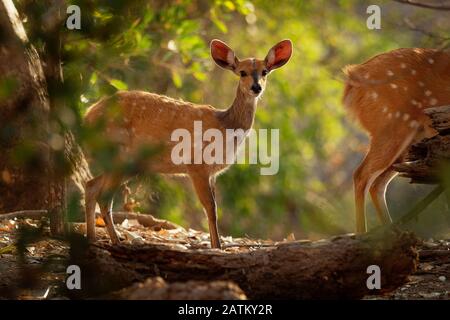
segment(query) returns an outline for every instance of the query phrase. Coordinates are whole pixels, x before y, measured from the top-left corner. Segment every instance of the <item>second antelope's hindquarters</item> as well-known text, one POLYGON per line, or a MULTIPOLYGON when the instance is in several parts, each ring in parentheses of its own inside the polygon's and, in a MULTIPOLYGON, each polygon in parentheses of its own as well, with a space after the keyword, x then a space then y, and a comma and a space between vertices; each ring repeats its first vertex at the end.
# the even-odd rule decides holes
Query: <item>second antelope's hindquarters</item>
POLYGON ((393 168, 393 164, 402 160, 409 146, 415 141, 427 137, 433 136, 436 132, 430 125, 430 119, 423 113, 424 109, 440 105, 450 104, 450 96, 448 89, 450 85, 450 54, 444 51, 431 49, 410 48, 395 50, 378 55, 362 64, 350 66, 345 69, 347 80, 343 98, 343 103, 364 129, 369 133, 370 143, 368 151, 364 159, 354 173, 353 178, 354 182, 356 221, 356 232, 361 233, 367 231, 365 212, 365 194, 370 193, 379 221, 384 224, 391 221, 385 197, 387 186, 396 174, 393 168))

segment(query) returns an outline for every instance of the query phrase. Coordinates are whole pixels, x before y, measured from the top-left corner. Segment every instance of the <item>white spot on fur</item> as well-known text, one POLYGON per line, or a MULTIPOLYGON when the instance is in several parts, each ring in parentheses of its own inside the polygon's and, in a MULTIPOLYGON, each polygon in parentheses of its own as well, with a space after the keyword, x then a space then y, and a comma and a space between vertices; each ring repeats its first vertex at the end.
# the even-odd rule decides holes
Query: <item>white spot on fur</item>
POLYGON ((388 113, 388 119, 392 119, 392 113, 388 113))
POLYGON ((432 64, 434 63, 434 59, 430 58, 429 57, 428 61, 431 65, 432 64))
POLYGON ((426 90, 425 93, 426 96, 431 96, 432 92, 430 90, 426 90))
POLYGON ((418 83, 420 87, 424 87, 425 85, 425 83, 421 81, 418 82, 418 83))
POLYGON ((402 69, 405 69, 406 68, 406 64, 405 63, 401 63, 401 65, 400 65, 402 69))
POLYGON ((398 111, 395 113, 395 118, 399 118, 401 113, 398 111))
POLYGON ((410 115, 407 113, 406 112, 403 116, 403 120, 406 121, 410 118, 410 115))
POLYGON ((418 72, 414 69, 412 69, 411 72, 412 75, 414 75, 418 72))
POLYGON ((430 98, 430 105, 434 106, 435 105, 439 102, 438 101, 436 98, 432 98, 431 100, 430 98))
POLYGON ((410 127, 413 128, 417 128, 418 126, 418 122, 416 120, 412 120, 409 124, 410 127))
POLYGON ((392 83, 390 84, 391 88, 396 89, 398 86, 396 84, 392 83))
POLYGON ((414 99, 412 99, 411 102, 413 105, 417 105, 419 103, 414 99))
POLYGON ((387 73, 388 76, 394 76, 394 73, 390 70, 388 70, 387 73))
POLYGON ((371 94, 373 99, 377 99, 378 97, 378 93, 376 92, 372 92, 372 94, 371 94))
POLYGON ((384 108, 383 106, 382 112, 385 113, 388 111, 388 107, 386 105, 384 108))
POLYGON ((370 78, 370 74, 368 73, 367 72, 364 76, 365 79, 369 79, 370 78))
POLYGON ((408 91, 408 87, 406 86, 404 86, 403 89, 405 92, 408 91))

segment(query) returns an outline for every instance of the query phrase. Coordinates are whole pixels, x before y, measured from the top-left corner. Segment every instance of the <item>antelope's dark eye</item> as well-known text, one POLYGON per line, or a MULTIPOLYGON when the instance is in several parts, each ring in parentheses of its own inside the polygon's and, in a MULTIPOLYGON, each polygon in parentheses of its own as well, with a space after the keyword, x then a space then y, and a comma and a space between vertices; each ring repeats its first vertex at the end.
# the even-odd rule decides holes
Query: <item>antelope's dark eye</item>
POLYGON ((262 76, 266 76, 268 73, 268 71, 264 69, 262 72, 262 76))
POLYGON ((240 76, 243 77, 247 76, 247 73, 244 71, 240 71, 240 76))

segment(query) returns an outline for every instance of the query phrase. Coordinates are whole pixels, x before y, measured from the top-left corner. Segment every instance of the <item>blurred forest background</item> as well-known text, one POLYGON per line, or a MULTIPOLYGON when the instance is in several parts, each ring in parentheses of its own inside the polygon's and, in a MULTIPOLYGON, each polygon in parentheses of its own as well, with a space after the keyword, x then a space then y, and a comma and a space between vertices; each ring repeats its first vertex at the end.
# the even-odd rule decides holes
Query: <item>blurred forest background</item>
MULTIPOLYGON (((294 43, 294 54, 288 65, 270 75, 266 90, 257 110, 255 128, 280 129, 280 171, 275 176, 261 176, 258 165, 235 165, 218 178, 219 230, 224 235, 282 239, 292 232, 296 238, 314 238, 354 231, 352 172, 364 155, 367 137, 347 116, 340 100, 343 89, 342 69, 346 64, 360 63, 378 53, 401 47, 447 47, 450 43, 450 11, 434 11, 390 1, 323 0, 311 1, 216 0, 93 1, 79 0, 70 2, 81 7, 81 30, 69 30, 63 27, 62 54, 65 90, 60 93, 68 107, 53 127, 55 138, 62 126, 69 127, 80 141, 90 139, 81 124, 81 118, 88 107, 102 97, 123 89, 138 89, 226 109, 233 102, 238 77, 215 66, 209 55, 209 41, 218 38, 228 43, 240 58, 255 56, 262 59, 273 44, 288 37, 294 43), (378 3, 382 9, 382 30, 369 30, 366 26, 367 6, 378 3)), ((137 180, 129 185, 139 205, 137 210, 170 220, 187 227, 207 229, 207 221, 188 181, 183 182, 178 178, 155 177, 148 180, 137 180)), ((16 0, 16 4, 31 42, 40 50, 45 50, 46 35, 42 22, 50 7, 46 1, 16 0)), ((450 219, 449 211, 443 197, 427 209, 410 227, 425 237, 436 237, 449 233, 450 219)), ((428 186, 409 185, 405 179, 396 178, 388 190, 388 201, 393 217, 397 218, 428 192, 428 186)), ((369 203, 369 226, 374 227, 378 223, 369 203)), ((116 208, 121 206, 120 197, 116 197, 116 208)), ((111 160, 105 155, 105 164, 111 160)))

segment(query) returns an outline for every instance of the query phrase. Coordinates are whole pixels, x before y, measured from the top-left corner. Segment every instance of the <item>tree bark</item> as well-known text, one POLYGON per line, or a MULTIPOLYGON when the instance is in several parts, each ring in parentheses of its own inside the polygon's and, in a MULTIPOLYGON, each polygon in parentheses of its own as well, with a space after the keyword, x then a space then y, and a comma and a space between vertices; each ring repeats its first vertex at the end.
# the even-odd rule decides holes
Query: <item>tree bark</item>
POLYGON ((39 57, 35 49, 29 43, 24 29, 14 5, 11 0, 0 0, 0 7, 0 143, 2 151, 0 155, 0 212, 30 209, 45 209, 52 205, 48 177, 51 172, 50 153, 47 143, 49 110, 50 111, 45 79, 39 57))
POLYGON ((405 162, 394 165, 395 169, 400 172, 400 176, 406 177, 411 179, 411 183, 421 183, 434 184, 445 183, 444 179, 446 178, 443 172, 448 169, 450 157, 450 106, 442 106, 440 107, 430 108, 423 111, 431 118, 433 127, 437 130, 438 134, 433 137, 425 139, 411 146, 406 157, 405 162))
MULTIPOLYGON (((60 55, 61 40, 60 33, 61 23, 65 16, 65 2, 61 0, 49 4, 49 12, 43 18, 42 27, 46 35, 46 52, 42 53, 45 69, 43 69, 40 57, 28 39, 12 0, 0 0, 0 145, 3 151, 0 156, 0 212, 27 210, 47 210, 50 218, 50 227, 53 235, 63 235, 67 229, 66 220, 68 192, 78 193, 78 198, 84 199, 84 183, 92 177, 81 149, 68 129, 55 130, 60 124, 62 115, 71 112, 65 104, 64 89, 60 55), (64 143, 55 143, 55 138, 61 138, 64 143)), ((83 203, 78 206, 78 211, 81 211, 83 203)))
MULTIPOLYGON (((412 234, 386 228, 361 236, 347 235, 316 242, 299 241, 279 243, 273 246, 254 248, 241 248, 237 251, 203 250, 186 249, 179 245, 126 245, 98 247, 93 245, 88 252, 91 263, 109 266, 101 271, 103 283, 111 283, 113 279, 127 279, 120 284, 126 286, 128 282, 135 280, 141 281, 148 277, 160 276, 168 282, 199 281, 231 281, 237 284, 250 299, 356 299, 375 292, 379 294, 380 290, 369 290, 366 283, 368 277, 367 268, 371 265, 377 265, 381 268, 381 292, 393 290, 406 281, 408 275, 415 271, 417 260, 417 254, 414 246, 418 242, 412 234), (120 275, 114 274, 120 269, 120 275), (123 276, 127 271, 129 276, 123 276)), ((85 284, 85 288, 92 288, 98 291, 101 286, 97 276, 95 284, 85 284)))
POLYGON ((145 300, 244 300, 246 297, 242 290, 235 284, 229 281, 193 281, 168 283, 159 276, 154 278, 148 278, 144 283, 136 283, 129 287, 107 296, 108 299, 145 300))

